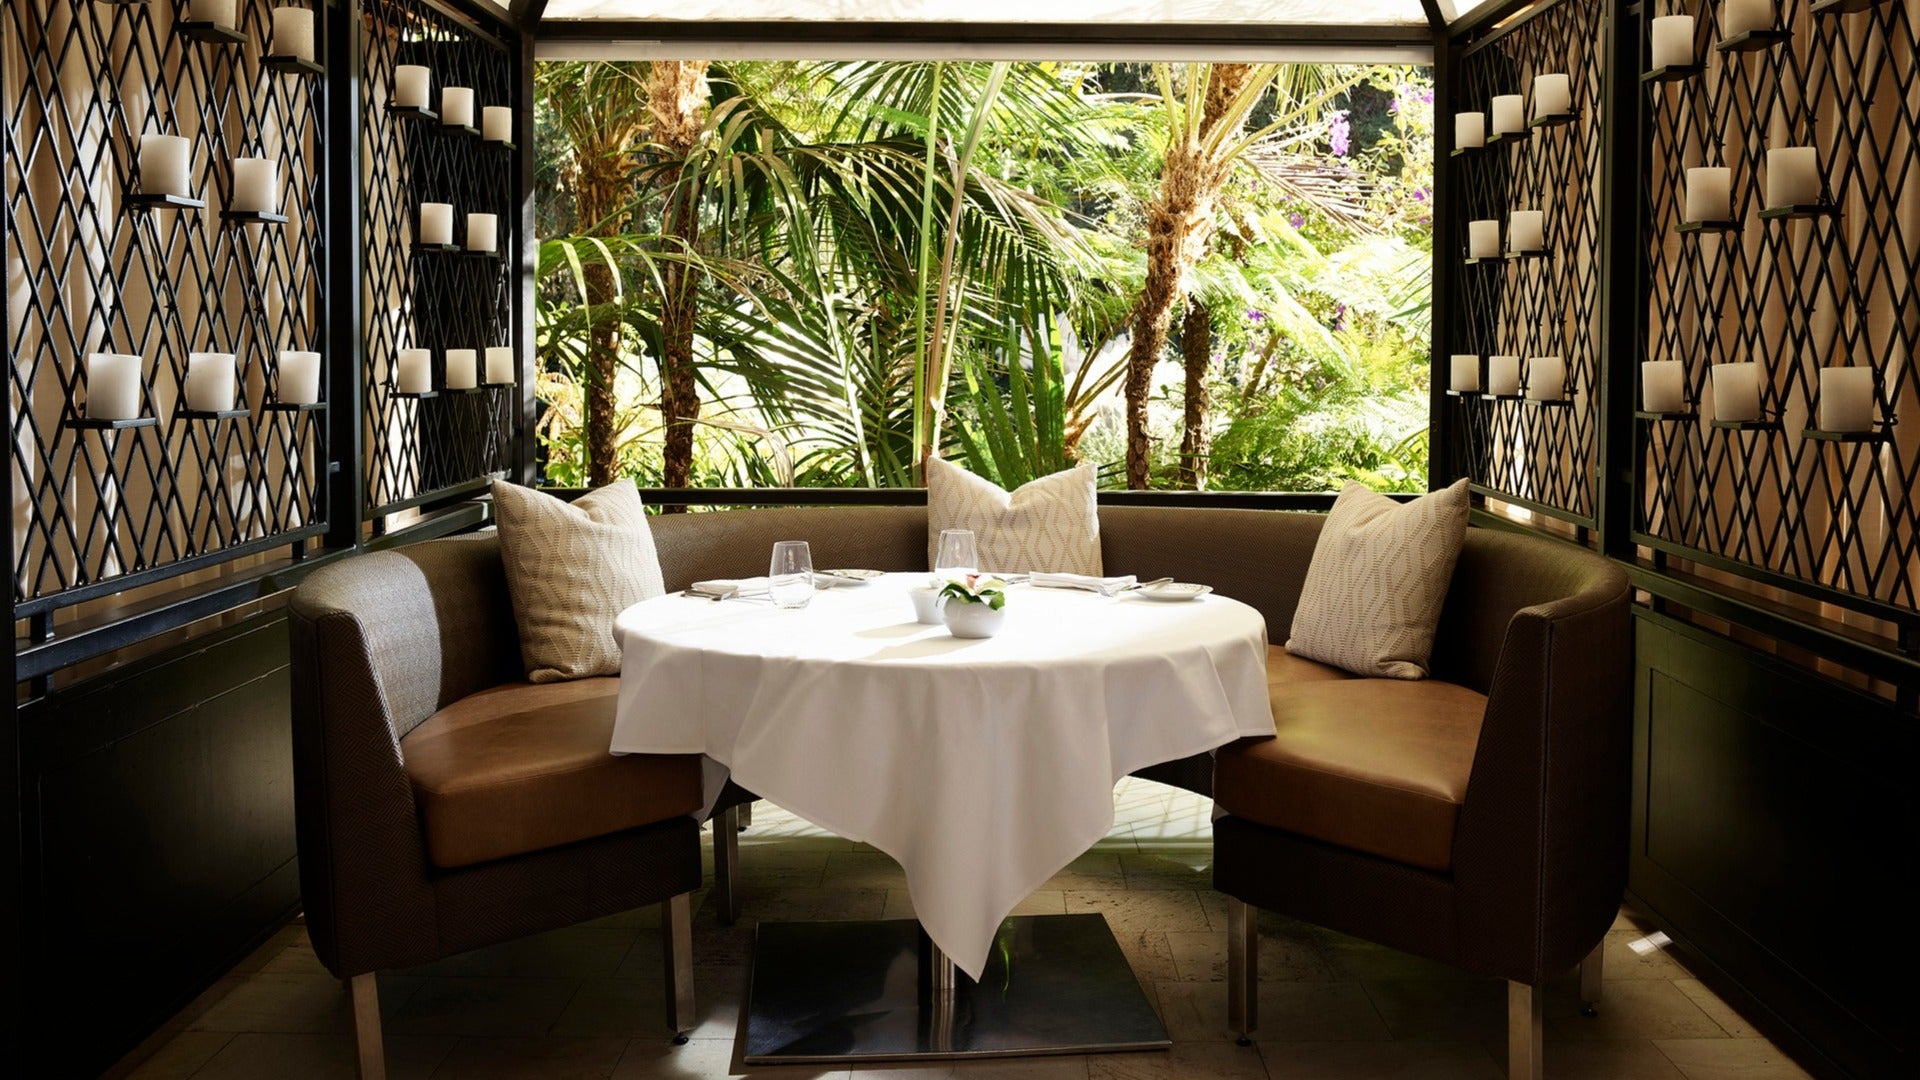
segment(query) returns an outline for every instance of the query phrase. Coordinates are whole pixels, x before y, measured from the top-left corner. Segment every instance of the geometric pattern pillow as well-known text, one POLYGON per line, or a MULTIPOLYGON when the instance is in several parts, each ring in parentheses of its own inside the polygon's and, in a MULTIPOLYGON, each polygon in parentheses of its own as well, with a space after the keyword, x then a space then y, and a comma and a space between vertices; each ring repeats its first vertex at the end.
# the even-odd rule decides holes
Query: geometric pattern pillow
POLYGON ((491 486, 501 551, 528 680, 543 683, 620 673, 622 655, 611 633, 617 616, 630 605, 665 593, 662 573, 642 501, 633 480, 623 479, 585 494, 571 503, 536 490, 496 480, 491 486))
POLYGON ((932 567, 943 529, 969 529, 975 534, 980 569, 1000 573, 1073 573, 1099 576, 1102 572, 1096 493, 1096 469, 1089 463, 1033 480, 1010 493, 990 481, 939 458, 928 459, 925 472, 928 497, 928 566, 932 567))
POLYGON ((1286 645, 1289 654, 1323 662, 1363 676, 1415 679, 1426 677, 1437 626, 1467 527, 1469 502, 1466 479, 1444 489, 1401 504, 1352 481, 1344 485, 1318 538, 1286 645))

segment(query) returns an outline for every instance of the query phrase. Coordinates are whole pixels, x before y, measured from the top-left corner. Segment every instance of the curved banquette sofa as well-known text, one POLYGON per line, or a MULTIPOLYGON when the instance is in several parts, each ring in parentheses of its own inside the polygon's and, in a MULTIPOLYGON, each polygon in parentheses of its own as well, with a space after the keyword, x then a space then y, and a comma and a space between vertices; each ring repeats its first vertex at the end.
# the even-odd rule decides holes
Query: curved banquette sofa
MULTIPOLYGON (((1438 628, 1429 681, 1358 679, 1283 650, 1323 516, 1237 509, 1107 507, 1098 512, 1106 570, 1205 583, 1266 615, 1277 734, 1143 773, 1214 796, 1223 814, 1215 824, 1215 885, 1230 897, 1230 1023, 1244 1034, 1253 1029, 1257 939, 1252 909, 1269 909, 1509 982, 1514 1076, 1539 1076, 1539 985, 1582 962, 1584 996, 1597 998, 1597 949, 1616 912, 1624 884, 1628 777, 1628 583, 1611 563, 1567 543, 1489 530, 1469 529, 1438 628)), ((651 903, 662 904, 669 1026, 682 1032, 692 1025, 687 894, 700 885, 697 758, 608 755, 616 678, 530 686, 525 679, 496 538, 485 532, 352 558, 311 575, 291 600, 297 810, 307 922, 320 960, 352 986, 364 1074, 379 1075, 378 1005, 372 974, 651 903)), ((651 522, 666 587, 763 573, 774 540, 809 540, 816 566, 924 571, 928 562, 926 509, 833 507, 660 515, 651 522)))

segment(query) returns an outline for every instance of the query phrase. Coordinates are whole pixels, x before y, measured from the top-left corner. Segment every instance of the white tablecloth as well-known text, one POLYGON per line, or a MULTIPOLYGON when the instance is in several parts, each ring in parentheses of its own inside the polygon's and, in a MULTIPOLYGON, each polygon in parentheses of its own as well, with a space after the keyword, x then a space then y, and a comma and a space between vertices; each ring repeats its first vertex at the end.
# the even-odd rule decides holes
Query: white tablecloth
MULTIPOLYGON (((902 864, 915 911, 931 938, 970 976, 979 977, 996 929, 1013 907, 1109 831, 1114 821, 1112 790, 1117 780, 1142 767, 1210 750, 1242 736, 1273 734, 1265 671, 1265 622, 1252 607, 1216 595, 1181 604, 1016 586, 1009 594, 1006 627, 991 640, 961 640, 914 620, 906 589, 926 581, 925 574, 896 574, 862 587, 821 591, 804 611, 777 610, 765 601, 710 601, 671 594, 631 606, 616 621, 624 661, 611 750, 617 753, 705 753, 748 789, 833 832, 877 847, 902 864)), ((725 772, 709 769, 709 787, 725 772)))

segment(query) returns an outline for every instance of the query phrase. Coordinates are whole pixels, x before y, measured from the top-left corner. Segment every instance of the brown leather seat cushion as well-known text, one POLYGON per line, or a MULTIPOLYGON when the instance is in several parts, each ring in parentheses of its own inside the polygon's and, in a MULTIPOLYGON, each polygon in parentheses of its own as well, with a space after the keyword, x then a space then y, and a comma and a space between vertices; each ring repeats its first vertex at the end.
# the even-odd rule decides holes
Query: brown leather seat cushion
POLYGON ((1276 738, 1245 741, 1220 750, 1216 758, 1215 799, 1225 811, 1250 821, 1428 869, 1448 870, 1457 811, 1464 799, 1487 699, 1473 690, 1440 681, 1359 678, 1270 680, 1276 738))
POLYGON ((701 805, 701 770, 698 755, 613 755, 609 752, 618 682, 614 677, 545 684, 509 683, 466 697, 429 717, 401 740, 404 763, 420 811, 430 862, 442 868, 458 867, 567 844, 695 812, 701 805))

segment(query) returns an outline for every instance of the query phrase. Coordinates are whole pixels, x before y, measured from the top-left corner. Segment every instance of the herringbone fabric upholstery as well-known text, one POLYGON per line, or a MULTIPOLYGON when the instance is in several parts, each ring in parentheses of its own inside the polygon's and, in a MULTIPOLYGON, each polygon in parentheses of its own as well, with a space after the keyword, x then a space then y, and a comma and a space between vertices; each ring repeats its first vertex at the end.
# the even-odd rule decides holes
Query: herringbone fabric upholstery
POLYGON ((1100 521, 1096 503, 1096 471, 1090 463, 1039 478, 1011 492, 960 467, 934 458, 926 466, 928 499, 927 566, 932 566, 942 530, 965 529, 974 532, 981 569, 999 572, 1058 572, 1101 575, 1103 565, 1099 533, 1100 521))
POLYGON ((621 653, 611 634, 615 616, 638 601, 664 594, 660 566, 644 505, 632 480, 622 479, 568 503, 545 493, 497 480, 491 485, 501 550, 528 681, 539 683, 619 674, 621 653))
POLYGON ((1287 642, 1288 652, 1367 676, 1412 679, 1426 678, 1435 633, 1467 528, 1468 492, 1465 480, 1404 505, 1350 481, 1344 488, 1320 532, 1287 642))

